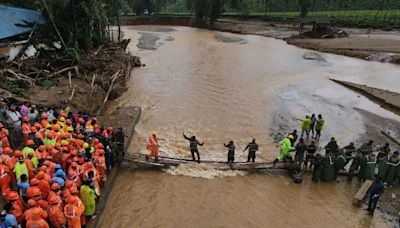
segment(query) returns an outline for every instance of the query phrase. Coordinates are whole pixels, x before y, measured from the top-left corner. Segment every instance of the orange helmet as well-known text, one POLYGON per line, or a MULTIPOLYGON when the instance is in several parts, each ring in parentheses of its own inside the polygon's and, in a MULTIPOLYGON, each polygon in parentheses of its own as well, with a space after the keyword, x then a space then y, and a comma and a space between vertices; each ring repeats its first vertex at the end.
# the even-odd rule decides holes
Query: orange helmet
POLYGON ((41 195, 41 191, 38 187, 34 187, 36 188, 33 188, 32 195, 33 197, 40 196, 41 195))
POLYGON ((54 132, 50 131, 47 135, 47 138, 53 139, 54 137, 54 132))
POLYGON ((78 134, 77 138, 79 139, 83 139, 84 137, 84 135, 80 134, 78 134))
POLYGON ((99 129, 101 127, 97 124, 96 123, 93 127, 93 129, 99 129))
POLYGON ((30 181, 30 185, 33 186, 35 186, 39 184, 39 180, 36 178, 32 178, 30 181))
POLYGON ((76 186, 73 186, 68 189, 71 194, 74 194, 79 193, 79 192, 76 186))
POLYGON ((93 163, 91 162, 87 162, 87 168, 91 169, 92 168, 94 167, 93 163))
POLYGON ((38 148, 39 151, 43 151, 47 149, 46 148, 44 145, 40 145, 38 148))
POLYGON ((66 118, 67 117, 67 113, 63 112, 61 114, 60 112, 60 117, 62 117, 66 118))
POLYGON ((35 144, 33 140, 29 139, 30 140, 27 140, 26 144, 29 146, 31 146, 35 144))
POLYGON ((94 130, 95 134, 100 134, 101 133, 100 128, 99 130, 98 128, 94 130))
POLYGON ((51 190, 55 191, 60 189, 60 185, 57 183, 53 183, 51 186, 51 190))
POLYGON ((54 195, 52 195, 49 200, 49 202, 48 200, 49 204, 54 205, 59 203, 59 197, 58 197, 54 195))
POLYGON ((54 160, 53 159, 53 157, 51 156, 47 156, 46 159, 50 161, 54 160))
POLYGON ((96 149, 100 149, 104 148, 103 144, 102 143, 99 143, 96 145, 96 149))
POLYGON ((39 169, 39 171, 41 171, 46 172, 47 170, 47 166, 46 165, 42 165, 39 169))
POLYGON ((39 171, 36 177, 38 180, 44 179, 45 175, 46 174, 42 171, 39 171))
POLYGON ((59 131, 60 130, 60 126, 57 124, 53 126, 53 130, 55 131, 59 131))
POLYGON ((71 153, 71 155, 76 156, 77 156, 78 152, 77 150, 72 150, 71 153))
POLYGON ((113 130, 113 128, 111 127, 107 127, 107 131, 112 132, 113 130))
POLYGON ((44 112, 41 116, 41 119, 48 119, 48 115, 45 113, 44 112))
POLYGON ((97 149, 99 150, 96 150, 95 154, 96 153, 100 155, 104 155, 105 153, 105 151, 101 149, 97 149))
POLYGON ((7 147, 3 149, 3 154, 11 154, 12 153, 12 149, 9 147, 7 147))
POLYGON ((28 207, 30 208, 38 206, 37 205, 35 200, 31 199, 29 199, 28 202, 28 207))
POLYGON ((77 204, 77 200, 76 197, 69 197, 68 200, 68 204, 77 204))
POLYGON ((22 121, 25 122, 29 122, 29 118, 27 116, 23 116, 25 117, 22 117, 22 121))
POLYGON ((32 133, 36 133, 37 131, 36 127, 32 126, 34 127, 31 127, 31 131, 32 133))
POLYGON ((36 129, 41 129, 42 128, 41 124, 36 122, 34 125, 34 127, 38 128, 36 129))
POLYGON ((70 125, 72 124, 72 120, 71 119, 67 119, 66 122, 69 126, 70 125))
POLYGON ((14 153, 14 157, 18 157, 23 156, 22 152, 19 150, 15 150, 14 153))
POLYGON ((79 118, 78 121, 78 123, 84 123, 84 119, 83 118, 79 118))
POLYGON ((46 148, 47 151, 52 151, 53 149, 54 148, 50 145, 47 145, 46 148))
POLYGON ((55 148, 60 148, 61 146, 62 145, 58 142, 55 144, 55 148))
POLYGON ((9 191, 6 196, 7 199, 11 201, 17 200, 18 198, 18 193, 14 191, 9 191))

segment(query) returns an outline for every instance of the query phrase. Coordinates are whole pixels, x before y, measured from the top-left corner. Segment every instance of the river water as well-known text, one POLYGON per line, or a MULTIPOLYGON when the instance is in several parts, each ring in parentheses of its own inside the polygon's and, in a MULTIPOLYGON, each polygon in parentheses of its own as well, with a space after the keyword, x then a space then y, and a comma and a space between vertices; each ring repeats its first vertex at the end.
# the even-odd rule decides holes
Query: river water
MULTIPOLYGON (((145 152, 146 140, 152 130, 157 130, 162 139, 161 155, 189 157, 188 144, 182 137, 183 130, 188 135, 194 134, 206 145, 199 149, 203 159, 226 159, 226 151, 222 144, 232 140, 236 143, 238 161, 246 159, 241 150, 254 136, 260 144, 258 159, 272 159, 277 156, 278 151, 273 140, 276 130, 284 134, 298 127, 305 114, 320 113, 325 116, 327 126, 321 139, 321 147, 334 135, 342 145, 355 140, 364 132, 364 120, 355 108, 367 110, 385 118, 400 120, 398 116, 383 109, 366 99, 330 81, 329 78, 344 80, 400 93, 400 68, 394 65, 369 62, 335 55, 316 53, 320 58, 313 60, 304 60, 303 55, 310 51, 290 46, 281 40, 249 35, 240 35, 183 27, 169 27, 142 26, 124 28, 125 37, 134 39, 128 48, 141 58, 147 66, 134 71, 128 91, 115 103, 119 106, 138 105, 143 108, 143 113, 130 147, 129 152, 145 152)), ((199 166, 195 167, 182 167, 169 172, 151 171, 125 171, 118 177, 99 227, 325 227, 390 227, 378 211, 372 220, 360 209, 351 207, 352 196, 359 187, 358 183, 330 183, 312 184, 307 175, 301 185, 296 185, 285 175, 275 173, 259 174, 249 174, 238 172, 221 173, 199 166)))

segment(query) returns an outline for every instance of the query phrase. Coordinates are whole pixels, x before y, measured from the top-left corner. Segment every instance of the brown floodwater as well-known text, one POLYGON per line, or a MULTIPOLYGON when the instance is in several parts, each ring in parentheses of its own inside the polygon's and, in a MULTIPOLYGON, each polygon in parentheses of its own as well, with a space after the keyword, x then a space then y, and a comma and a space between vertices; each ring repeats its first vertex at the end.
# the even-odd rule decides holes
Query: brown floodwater
MULTIPOLYGON (((370 62, 341 56, 318 53, 322 57, 315 60, 304 60, 303 55, 310 51, 290 46, 281 40, 249 35, 240 35, 183 27, 141 27, 124 27, 125 36, 134 39, 129 48, 135 55, 139 55, 147 66, 134 70, 129 89, 115 104, 119 106, 138 105, 144 109, 129 149, 130 153, 145 152, 146 140, 152 130, 157 130, 162 138, 161 155, 189 157, 188 143, 182 139, 182 131, 189 135, 194 134, 206 145, 199 149, 203 159, 226 159, 226 151, 222 144, 234 139, 237 149, 237 160, 245 160, 245 155, 240 152, 251 138, 255 137, 260 145, 259 159, 273 159, 279 153, 270 134, 278 130, 286 133, 300 126, 298 119, 312 112, 324 114, 327 123, 321 142, 322 146, 331 136, 335 136, 341 145, 356 139, 365 131, 363 119, 355 108, 367 110, 383 117, 398 120, 398 116, 383 109, 361 96, 328 80, 334 78, 400 92, 400 66, 370 62)), ((117 180, 100 223, 100 227, 318 227, 390 227, 378 211, 373 219, 368 217, 362 209, 351 207, 352 196, 359 187, 358 183, 327 183, 313 184, 306 175, 302 185, 296 185, 283 173, 248 174, 240 172, 219 172, 196 166, 179 168, 171 171, 124 171, 117 180)))

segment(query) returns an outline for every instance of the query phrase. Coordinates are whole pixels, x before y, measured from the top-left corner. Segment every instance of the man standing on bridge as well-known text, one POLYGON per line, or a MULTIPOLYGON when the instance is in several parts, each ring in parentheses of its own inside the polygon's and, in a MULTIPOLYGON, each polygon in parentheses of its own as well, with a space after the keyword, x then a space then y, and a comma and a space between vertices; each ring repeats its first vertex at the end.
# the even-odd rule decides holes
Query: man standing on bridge
POLYGON ((159 147, 158 140, 159 142, 158 133, 157 131, 153 131, 153 132, 148 141, 148 143, 146 147, 151 153, 148 155, 146 155, 146 160, 149 160, 149 158, 154 157, 156 162, 158 162, 158 151, 159 147))
POLYGON ((189 137, 191 138, 187 137, 184 133, 182 133, 184 138, 189 141, 190 141, 190 149, 193 161, 195 161, 195 152, 197 155, 197 160, 199 164, 200 162, 200 156, 198 150, 198 145, 203 146, 205 142, 201 143, 197 140, 195 136, 189 137))
POLYGON ((258 151, 258 143, 257 145, 256 140, 257 139, 253 138, 252 142, 249 143, 243 151, 244 153, 248 148, 249 152, 248 154, 248 158, 247 162, 250 162, 251 159, 253 163, 254 161, 255 163, 256 155, 256 151, 258 151))

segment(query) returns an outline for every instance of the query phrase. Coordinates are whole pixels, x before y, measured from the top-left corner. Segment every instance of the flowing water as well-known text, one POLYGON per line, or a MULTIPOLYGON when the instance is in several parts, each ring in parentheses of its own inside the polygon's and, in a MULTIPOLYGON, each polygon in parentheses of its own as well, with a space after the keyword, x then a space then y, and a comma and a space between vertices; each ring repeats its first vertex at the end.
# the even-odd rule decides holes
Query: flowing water
MULTIPOLYGON (((284 41, 249 35, 239 35, 182 27, 124 27, 125 36, 132 39, 129 49, 141 57, 146 67, 134 70, 129 89, 117 102, 118 106, 137 105, 143 107, 143 113, 130 147, 129 152, 145 152, 146 140, 152 130, 157 130, 162 138, 161 154, 190 158, 187 141, 183 140, 182 134, 195 135, 206 144, 200 148, 202 159, 226 159, 226 151, 222 144, 231 140, 235 141, 237 150, 236 160, 245 160, 245 155, 240 152, 254 136, 260 145, 259 159, 272 159, 277 156, 278 151, 271 136, 277 129, 286 133, 300 126, 298 119, 309 113, 320 113, 325 116, 327 126, 321 141, 321 146, 333 135, 343 144, 358 138, 364 131, 363 117, 353 108, 364 109, 386 118, 400 120, 400 118, 357 94, 328 80, 330 78, 349 81, 400 93, 400 67, 394 65, 370 62, 339 56, 319 53, 321 58, 306 60, 302 56, 309 51, 287 45, 284 41)), ((153 171, 124 171, 118 178, 100 223, 101 227, 323 227, 389 227, 379 212, 372 220, 360 209, 351 207, 352 196, 359 186, 355 183, 330 183, 312 184, 307 175, 302 185, 295 185, 284 173, 248 174, 240 172, 221 173, 198 166, 182 167, 167 172, 153 171)))

